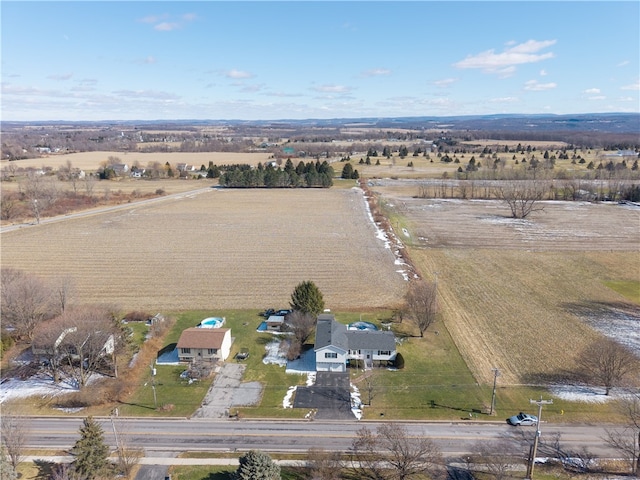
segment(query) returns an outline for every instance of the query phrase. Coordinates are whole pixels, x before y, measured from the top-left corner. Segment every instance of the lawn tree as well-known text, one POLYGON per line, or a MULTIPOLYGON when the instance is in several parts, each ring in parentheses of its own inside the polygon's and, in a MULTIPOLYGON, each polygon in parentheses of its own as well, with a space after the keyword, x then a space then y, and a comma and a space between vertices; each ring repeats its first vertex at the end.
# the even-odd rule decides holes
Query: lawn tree
POLYGON ((7 410, 7 408, 3 408, 2 414, 0 417, 0 439, 2 440, 3 456, 6 453, 8 460, 15 472, 18 465, 22 462, 27 439, 28 427, 28 422, 26 418, 20 415, 17 415, 7 410))
POLYGON ((290 306, 294 311, 298 311, 315 317, 323 311, 325 305, 322 294, 313 281, 304 281, 296 286, 291 296, 290 306))
POLYGON ((621 409, 626 418, 626 424, 620 429, 607 430, 607 434, 604 440, 606 444, 614 448, 622 454, 629 461, 632 475, 637 477, 640 472, 640 393, 637 392, 629 395, 620 400, 621 409))
POLYGON ((36 326, 50 317, 52 308, 52 293, 50 287, 43 281, 37 277, 12 268, 2 268, 0 275, 0 287, 1 293, 0 302, 0 312, 4 326, 12 326, 16 337, 21 338, 32 339, 36 326))
POLYGON ((239 458, 239 466, 233 477, 236 480, 280 480, 280 466, 274 462, 268 454, 259 451, 251 450, 246 453, 239 458))
POLYGON ((437 289, 436 284, 422 280, 416 280, 411 282, 405 296, 406 311, 420 332, 420 337, 424 337, 424 332, 435 322, 437 315, 437 289))
POLYGON ((308 478, 311 480, 338 480, 342 479, 342 471, 344 467, 341 452, 331 452, 317 448, 313 448, 308 451, 307 458, 307 465, 309 472, 308 478))
POLYGON ((60 313, 64 313, 64 312, 70 301, 74 293, 75 289, 74 283, 72 278, 68 276, 64 276, 54 285, 53 290, 54 295, 56 303, 60 313))
POLYGON ((36 221, 39 225, 42 212, 44 211, 56 201, 59 195, 57 190, 55 181, 51 178, 46 178, 40 172, 30 171, 27 175, 25 181, 21 186, 21 190, 24 194, 26 198, 36 221))
POLYGON ((72 448, 71 453, 75 458, 73 462, 73 469, 81 478, 98 479, 107 476, 109 471, 110 463, 108 459, 109 453, 109 449, 104 440, 104 432, 100 424, 95 421, 92 416, 85 418, 82 425, 79 430, 80 437, 72 448))
POLYGON ((379 383, 379 375, 373 370, 369 370, 362 376, 359 382, 361 391, 366 392, 367 397, 367 401, 366 405, 371 406, 372 402, 375 397, 381 390, 379 383))
POLYGON ((68 367, 70 374, 80 388, 86 386, 91 376, 99 371, 102 366, 112 361, 112 356, 116 342, 115 338, 118 333, 115 329, 111 313, 108 309, 95 306, 83 306, 68 310, 61 316, 59 321, 71 328, 58 348, 68 367))
POLYGON ((597 384, 605 387, 605 395, 609 395, 611 389, 622 385, 627 376, 633 372, 637 372, 640 367, 640 362, 633 352, 625 346, 618 343, 613 339, 602 337, 591 344, 580 353, 578 360, 578 364, 582 377, 589 383, 597 382, 597 384))
POLYGON ((544 199, 548 189, 548 183, 546 180, 526 178, 517 179, 513 178, 501 182, 494 190, 494 195, 509 207, 512 218, 523 219, 530 215, 532 212, 541 211, 545 208, 540 204, 540 201, 544 199))
POLYGON ((302 351, 303 346, 313 333, 315 329, 316 317, 310 313, 306 313, 299 310, 295 310, 288 315, 286 320, 287 328, 293 335, 293 339, 291 339, 289 348, 291 352, 296 352, 296 356, 290 359, 298 358, 302 351))
POLYGON ((374 480, 391 479, 404 480, 427 473, 433 476, 438 474, 442 464, 441 453, 432 441, 423 436, 411 437, 405 427, 394 423, 384 423, 377 428, 375 433, 365 427, 357 431, 351 448, 354 468, 359 478, 365 478, 374 480))

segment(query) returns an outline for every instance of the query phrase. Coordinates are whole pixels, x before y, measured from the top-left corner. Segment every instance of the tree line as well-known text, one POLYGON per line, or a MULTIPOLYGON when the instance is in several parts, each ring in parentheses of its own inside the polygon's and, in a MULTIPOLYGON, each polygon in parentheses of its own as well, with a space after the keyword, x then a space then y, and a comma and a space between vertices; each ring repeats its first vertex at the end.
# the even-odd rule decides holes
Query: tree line
POLYGON ((260 162, 255 169, 247 165, 233 165, 226 168, 219 178, 219 185, 234 188, 279 188, 320 187, 327 188, 333 185, 334 170, 326 160, 322 162, 318 160, 305 163, 300 161, 296 167, 289 158, 285 164, 284 168, 269 163, 265 166, 260 162))

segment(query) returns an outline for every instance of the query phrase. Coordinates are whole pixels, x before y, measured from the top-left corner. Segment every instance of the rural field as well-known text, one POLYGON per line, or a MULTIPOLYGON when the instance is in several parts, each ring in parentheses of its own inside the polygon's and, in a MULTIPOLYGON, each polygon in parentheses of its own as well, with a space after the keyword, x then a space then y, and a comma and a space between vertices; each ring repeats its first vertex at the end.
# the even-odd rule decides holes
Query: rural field
POLYGON ((108 302, 130 310, 169 311, 208 309, 286 307, 295 286, 305 280, 313 280, 323 293, 327 308, 348 310, 369 309, 394 305, 401 299, 406 285, 392 252, 377 235, 361 191, 351 188, 276 190, 212 190, 160 202, 77 219, 28 227, 2 234, 2 266, 18 268, 50 280, 71 277, 75 286, 77 303, 108 302))
POLYGON ((544 211, 535 213, 524 220, 510 219, 507 208, 496 201, 464 201, 415 198, 415 187, 403 189, 396 184, 388 188, 381 182, 372 189, 381 197, 395 225, 404 228, 404 240, 413 264, 425 277, 438 282, 438 292, 443 319, 457 346, 475 377, 483 383, 490 383, 493 377, 492 368, 500 368, 502 384, 534 384, 561 381, 575 364, 575 356, 602 332, 610 335, 609 325, 622 316, 631 339, 630 346, 640 352, 640 306, 622 295, 607 286, 608 282, 628 283, 635 292, 640 288, 640 208, 627 205, 550 202, 544 204, 544 211))

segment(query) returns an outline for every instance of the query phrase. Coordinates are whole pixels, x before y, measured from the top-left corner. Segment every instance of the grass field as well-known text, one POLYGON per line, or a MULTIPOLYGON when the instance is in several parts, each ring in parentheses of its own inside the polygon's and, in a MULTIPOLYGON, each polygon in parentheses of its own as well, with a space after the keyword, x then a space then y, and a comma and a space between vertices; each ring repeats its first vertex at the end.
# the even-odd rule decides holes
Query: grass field
POLYGON ((410 233, 405 239, 411 259, 423 275, 434 281, 437 271, 438 289, 444 321, 464 359, 476 379, 482 383, 491 383, 493 368, 500 368, 502 384, 538 384, 563 379, 575 363, 575 355, 600 335, 582 320, 592 311, 605 318, 619 305, 637 313, 640 309, 637 303, 640 272, 639 208, 598 204, 554 203, 523 221, 510 220, 501 205, 495 202, 465 202, 421 199, 399 195, 397 190, 388 193, 379 188, 395 221, 410 233))

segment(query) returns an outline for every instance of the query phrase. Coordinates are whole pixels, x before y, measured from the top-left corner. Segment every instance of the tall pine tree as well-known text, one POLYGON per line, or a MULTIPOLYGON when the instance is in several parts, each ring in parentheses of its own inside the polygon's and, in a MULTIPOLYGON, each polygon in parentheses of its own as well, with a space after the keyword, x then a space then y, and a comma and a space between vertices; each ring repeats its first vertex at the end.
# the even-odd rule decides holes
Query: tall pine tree
POLYGON ((239 458, 239 467, 235 474, 235 480, 281 480, 280 466, 274 462, 268 454, 258 451, 251 450, 239 458))
POLYGON ((85 418, 79 431, 81 436, 72 449, 72 453, 75 457, 73 464, 75 470, 81 477, 91 479, 98 478, 106 473, 110 464, 108 460, 109 450, 108 446, 104 443, 104 433, 102 427, 90 416, 85 418))
POLYGON ((305 281, 296 286, 291 296, 290 304, 293 310, 298 311, 316 316, 322 312, 324 308, 324 302, 322 294, 316 285, 311 281, 305 281))

